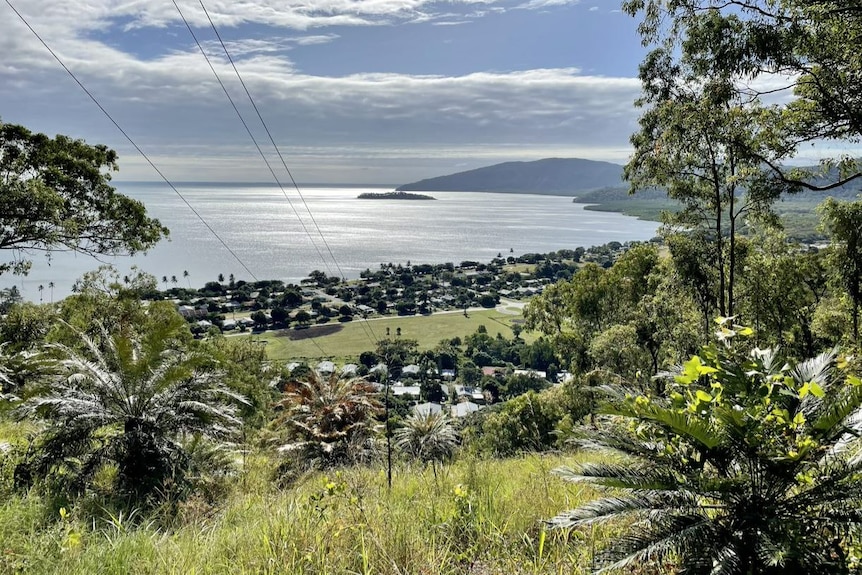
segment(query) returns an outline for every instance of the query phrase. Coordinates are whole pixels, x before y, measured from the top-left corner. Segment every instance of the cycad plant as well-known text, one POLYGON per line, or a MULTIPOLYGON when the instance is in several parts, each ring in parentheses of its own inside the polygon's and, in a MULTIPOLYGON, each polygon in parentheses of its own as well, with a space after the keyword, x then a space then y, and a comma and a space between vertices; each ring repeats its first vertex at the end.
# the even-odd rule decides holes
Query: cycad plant
POLYGON ((862 520, 862 381, 853 371, 847 358, 834 351, 792 366, 783 363, 776 350, 751 349, 748 353, 737 352, 752 330, 722 323, 719 334, 723 344, 710 346, 669 375, 668 397, 645 396, 636 391, 610 387, 604 426, 585 437, 582 444, 607 454, 600 462, 557 471, 565 479, 609 490, 608 496, 553 518, 551 524, 562 529, 616 522, 628 531, 598 555, 598 572, 630 569, 637 563, 677 563, 680 574, 749 575, 848 573, 848 540, 862 520))
POLYGON ((410 456, 423 462, 431 464, 436 478, 436 463, 444 461, 452 457, 458 443, 458 437, 449 417, 442 412, 435 413, 428 411, 413 414, 406 419, 401 427, 394 432, 396 446, 410 456))
POLYGON ((188 460, 182 444, 183 438, 193 435, 220 440, 230 439, 242 424, 236 416, 236 404, 246 401, 223 384, 221 374, 208 358, 184 351, 170 349, 170 333, 148 333, 144 336, 111 334, 104 330, 98 340, 79 333, 83 352, 60 343, 49 346, 57 356, 61 375, 28 398, 19 409, 22 415, 42 420, 47 424, 36 446, 35 456, 28 470, 39 475, 52 474, 73 488, 83 489, 106 463, 116 465, 119 491, 134 497, 146 497, 165 489, 167 480, 180 478, 188 460))
POLYGON ((276 426, 285 428, 287 440, 278 450, 309 466, 326 467, 358 461, 369 455, 372 450, 374 436, 376 432, 376 417, 380 414, 381 408, 376 388, 362 377, 344 378, 337 372, 325 376, 312 369, 300 379, 293 379, 286 384, 283 398, 280 403, 282 412, 276 421, 276 426))

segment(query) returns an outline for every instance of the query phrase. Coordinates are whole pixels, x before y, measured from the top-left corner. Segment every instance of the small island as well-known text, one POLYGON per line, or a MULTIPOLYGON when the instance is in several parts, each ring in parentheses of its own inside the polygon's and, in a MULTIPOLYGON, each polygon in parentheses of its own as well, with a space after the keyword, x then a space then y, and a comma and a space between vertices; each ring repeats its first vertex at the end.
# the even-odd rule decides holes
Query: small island
POLYGON ((422 194, 404 192, 402 191, 394 191, 390 192, 384 192, 380 193, 370 192, 363 193, 356 197, 359 199, 384 199, 407 200, 437 200, 434 197, 422 194))

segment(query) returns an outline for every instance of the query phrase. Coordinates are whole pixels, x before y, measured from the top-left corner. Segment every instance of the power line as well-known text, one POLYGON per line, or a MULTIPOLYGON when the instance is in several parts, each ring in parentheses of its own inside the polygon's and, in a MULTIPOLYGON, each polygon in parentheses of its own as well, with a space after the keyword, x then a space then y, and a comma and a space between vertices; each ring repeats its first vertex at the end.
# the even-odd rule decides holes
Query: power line
POLYGON ((258 281, 257 277, 242 260, 225 242, 183 195, 168 179, 134 140, 128 134, 68 67, 9 0, 4 0, 7 4, 25 25, 49 52, 60 65, 111 122, 148 163, 153 169, 197 217, 221 244, 239 263, 243 268, 254 280, 258 281))
MULTIPOLYGON (((317 253, 323 262, 328 271, 331 271, 324 256, 316 244, 310 232, 303 221, 299 213, 287 194, 277 175, 271 166, 264 153, 234 101, 213 65, 179 6, 175 0, 172 0, 174 5, 204 58, 249 136, 274 179, 284 195, 317 253)), ((324 356, 327 355, 325 351, 314 337, 310 337, 311 341, 324 356)))
POLYGON ((257 105, 246 85, 230 53, 203 2, 203 0, 199 0, 201 6, 233 69, 245 92, 280 160, 293 185, 304 205, 315 227, 330 255, 342 279, 346 279, 345 275, 338 263, 330 246, 321 230, 308 205, 303 194, 285 160, 269 129, 261 114, 257 105))
MULTIPOLYGON (((241 75, 230 53, 206 7, 203 0, 198 0, 216 36, 247 96, 256 114, 292 183, 308 213, 315 227, 343 281, 346 281, 346 277, 322 231, 284 158, 255 101, 241 75)), ((369 340, 372 344, 376 345, 378 340, 366 318, 360 324, 369 340)), ((323 264, 327 266, 325 258, 323 264)))
POLYGON ((270 164, 247 123, 238 108, 197 37, 176 1, 172 1, 185 25, 215 77, 257 150, 284 196, 288 202, 317 253, 330 273, 332 273, 325 258, 315 242, 311 234, 293 203, 290 199, 280 180, 270 164))

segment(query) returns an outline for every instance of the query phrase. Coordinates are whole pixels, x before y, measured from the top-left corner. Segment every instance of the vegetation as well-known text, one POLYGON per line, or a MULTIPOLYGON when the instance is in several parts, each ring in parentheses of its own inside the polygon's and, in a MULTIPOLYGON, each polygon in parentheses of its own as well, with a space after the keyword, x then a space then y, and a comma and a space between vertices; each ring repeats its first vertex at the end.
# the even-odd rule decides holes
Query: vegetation
POLYGON ((236 403, 246 401, 219 382, 220 376, 209 358, 173 350, 172 332, 178 327, 176 322, 151 327, 144 336, 123 336, 103 331, 98 341, 79 333, 85 349, 83 353, 57 342, 48 348, 58 354, 59 376, 36 389, 20 407, 20 414, 48 422, 35 445, 35 455, 24 462, 19 470, 27 476, 49 476, 71 492, 83 492, 107 466, 115 466, 118 493, 133 494, 139 499, 169 489, 167 481, 182 484, 189 457, 183 442, 184 437, 195 436, 221 440, 230 439, 241 424, 236 415, 236 403))
POLYGON ((337 372, 325 376, 312 369, 301 379, 293 379, 287 383, 281 405, 283 412, 276 420, 275 425, 286 428, 287 440, 278 450, 304 463, 324 468, 374 458, 374 418, 380 410, 380 405, 376 398, 376 389, 363 378, 342 378, 337 372))
MULTIPOLYGON (((24 127, 0 121, 0 225, 3 231, 0 241, 0 250, 36 250, 48 252, 55 250, 69 250, 86 254, 131 254, 147 250, 168 234, 168 230, 156 220, 147 217, 143 204, 116 193, 109 184, 110 176, 102 170, 117 170, 117 154, 104 146, 91 146, 82 141, 59 135, 52 139, 43 134, 34 134, 24 127)), ((26 274, 30 266, 29 260, 16 258, 13 262, 0 264, 0 273, 7 272, 26 274)))
MULTIPOLYGON (((197 290, 180 286, 179 274, 157 278, 136 272, 121 280, 108 268, 83 276, 73 296, 55 304, 23 302, 14 289, 0 291, 0 573, 105 572, 601 573, 616 570, 660 574, 847 574, 859 572, 862 385, 858 343, 860 295, 859 201, 826 200, 820 214, 829 245, 823 249, 790 241, 777 225, 774 204, 785 193, 842 189, 861 175, 857 160, 841 158, 818 173, 783 166, 802 143, 823 139, 859 138, 859 12, 833 3, 727 3, 631 0, 624 9, 644 16, 639 30, 651 50, 641 67, 643 113, 626 175, 637 194, 655 196, 663 188, 674 206, 656 241, 495 258, 488 263, 382 265, 350 283, 315 270, 299 286, 276 281, 246 283, 220 277, 197 290), (766 103, 747 81, 763 73, 787 73, 797 98, 780 104, 766 103), (249 328, 267 333, 269 355, 255 339, 224 337, 221 332, 249 328), (381 467, 381 443, 401 448, 381 467), (319 351, 299 350, 299 333, 319 351), (569 485, 550 476, 557 464, 569 485)), ((113 166, 113 152, 4 125, 10 245, 109 252, 144 250, 164 233, 138 206, 114 197, 100 168, 113 166), (30 236, 21 214, 34 206, 39 237, 30 236), (62 204, 71 229, 48 217, 62 204), (68 191, 85 206, 57 198, 68 191)))
POLYGON ((608 489, 612 495, 553 518, 552 525, 566 529, 625 519, 632 520, 630 532, 600 555, 600 567, 610 570, 630 570, 635 563, 676 564, 686 573, 726 573, 731 574, 848 573, 847 544, 860 523, 859 417, 862 412, 862 383, 844 358, 830 351, 791 367, 773 349, 746 348, 752 330, 723 323, 719 326, 720 346, 709 346, 670 375, 666 396, 643 395, 636 389, 611 384, 604 388, 611 398, 602 411, 610 416, 605 425, 579 440, 583 446, 624 456, 618 462, 586 463, 576 470, 562 469, 557 472, 566 479, 608 489))

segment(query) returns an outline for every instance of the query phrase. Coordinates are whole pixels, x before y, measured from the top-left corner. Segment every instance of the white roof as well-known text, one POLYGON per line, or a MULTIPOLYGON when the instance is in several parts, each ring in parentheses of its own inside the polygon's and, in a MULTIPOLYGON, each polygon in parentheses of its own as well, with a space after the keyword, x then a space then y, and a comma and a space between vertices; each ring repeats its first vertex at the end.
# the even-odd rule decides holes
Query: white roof
POLYGON ((427 415, 433 413, 442 413, 442 406, 437 403, 429 403, 425 402, 427 403, 420 404, 413 407, 413 412, 419 415, 427 415))
POLYGON ((346 364, 342 367, 341 372, 344 375, 354 375, 358 368, 358 364, 349 363, 351 364, 346 364))
POLYGON ((463 417, 479 410, 480 406, 475 403, 469 401, 467 402, 459 403, 451 407, 451 415, 454 417, 463 417))
POLYGON ((317 371, 323 373, 333 373, 335 370, 335 366, 333 362, 329 361, 321 361, 317 366, 317 371))

